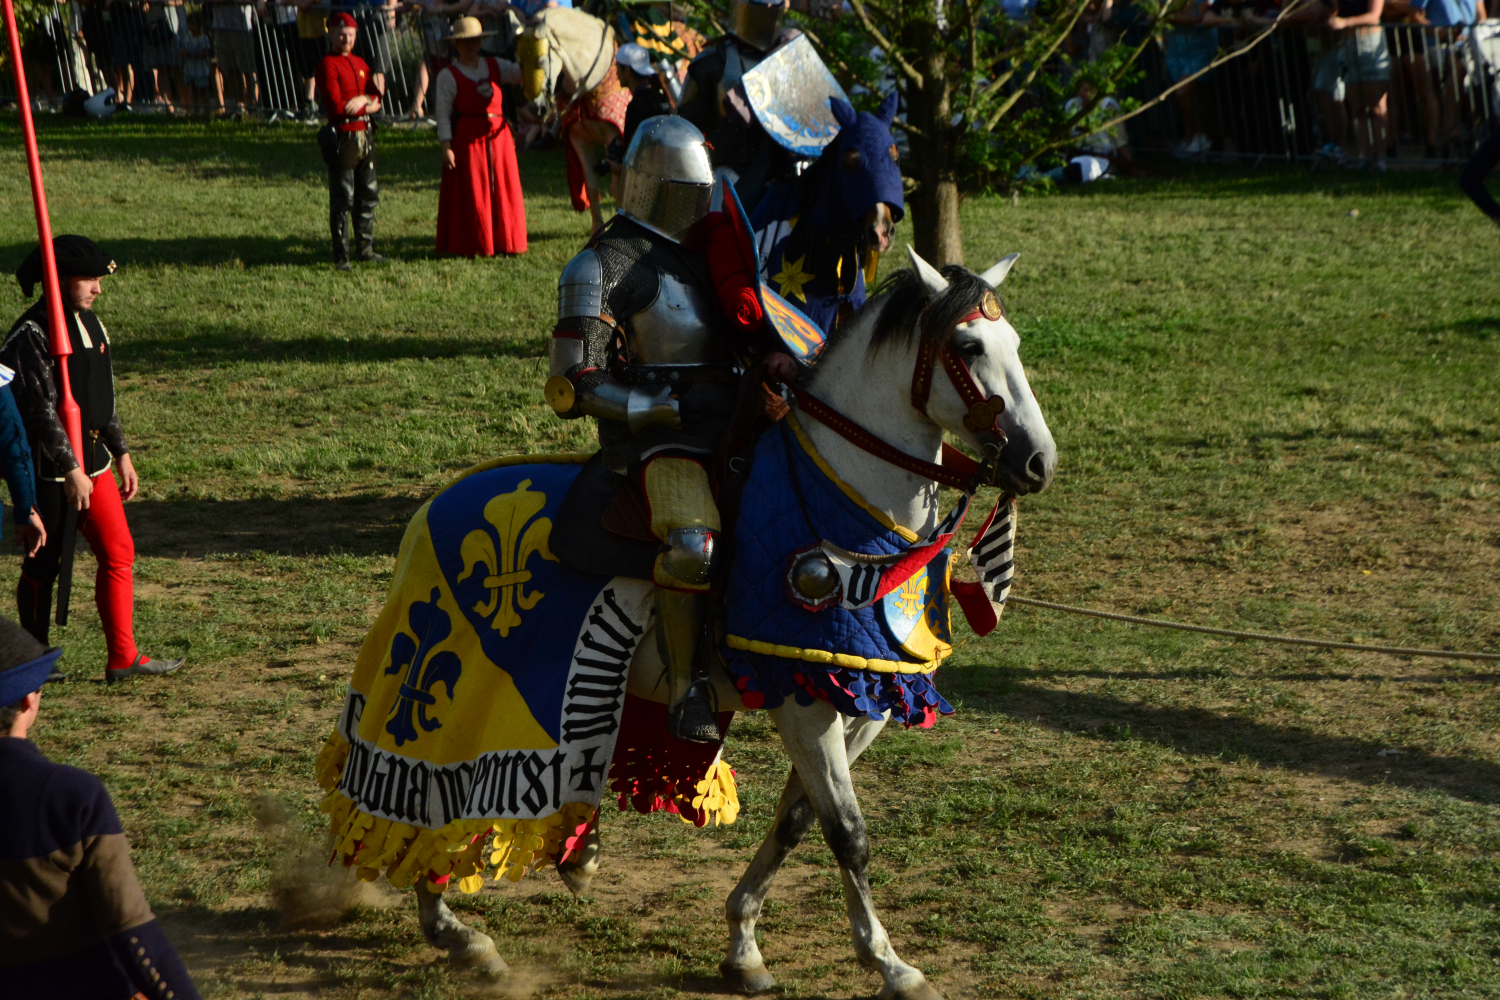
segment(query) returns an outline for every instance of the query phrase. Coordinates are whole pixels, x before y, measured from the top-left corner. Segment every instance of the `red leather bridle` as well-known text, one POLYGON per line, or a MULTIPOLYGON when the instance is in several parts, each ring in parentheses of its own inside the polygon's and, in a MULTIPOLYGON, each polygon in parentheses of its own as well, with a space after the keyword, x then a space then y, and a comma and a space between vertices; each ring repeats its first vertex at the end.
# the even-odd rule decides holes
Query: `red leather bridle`
MULTIPOLYGON (((990 485, 1007 437, 998 420, 1005 409, 1003 399, 997 395, 985 397, 964 360, 952 348, 953 331, 949 331, 939 342, 924 338, 919 350, 911 387, 911 404, 926 417, 934 371, 939 361, 968 410, 964 418, 965 429, 987 441, 981 441, 984 461, 976 461, 945 442, 942 447, 942 465, 922 460, 899 450, 796 385, 790 386, 800 409, 858 447, 888 463, 938 483, 972 493, 982 486, 990 485)), ((987 291, 983 308, 974 310, 960 319, 955 327, 981 318, 996 319, 1000 314, 998 301, 987 291)))
MULTIPOLYGON (((923 338, 914 370, 911 391, 912 406, 926 417, 933 375, 939 358, 953 386, 968 410, 963 421, 965 428, 975 435, 991 438, 986 444, 992 444, 998 449, 1004 447, 1007 437, 999 422, 1004 406, 1003 398, 998 395, 985 397, 966 363, 954 349, 951 330, 938 345, 934 340, 923 338)), ((955 327, 983 318, 999 319, 998 301, 987 292, 985 305, 995 302, 992 315, 985 309, 975 309, 960 319, 955 327)))

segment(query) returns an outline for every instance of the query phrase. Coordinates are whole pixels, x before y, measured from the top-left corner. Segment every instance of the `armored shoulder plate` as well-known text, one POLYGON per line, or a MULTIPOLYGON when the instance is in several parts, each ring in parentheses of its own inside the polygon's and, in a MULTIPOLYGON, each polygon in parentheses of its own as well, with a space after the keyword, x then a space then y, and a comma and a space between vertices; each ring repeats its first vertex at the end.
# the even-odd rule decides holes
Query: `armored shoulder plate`
POLYGON ((598 254, 590 247, 576 254, 565 267, 559 276, 558 303, 558 318, 586 317, 597 318, 603 311, 603 270, 598 254))

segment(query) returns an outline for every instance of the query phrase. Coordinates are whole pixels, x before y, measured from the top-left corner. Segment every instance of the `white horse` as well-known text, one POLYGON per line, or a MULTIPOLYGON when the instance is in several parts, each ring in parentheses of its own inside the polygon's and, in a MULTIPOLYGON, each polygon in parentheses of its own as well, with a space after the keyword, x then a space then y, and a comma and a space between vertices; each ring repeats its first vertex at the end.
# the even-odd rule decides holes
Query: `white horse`
POLYGON ((617 47, 613 29, 604 21, 576 8, 555 7, 545 8, 528 21, 518 42, 524 92, 530 113, 544 122, 558 112, 564 121, 564 133, 559 136, 566 152, 582 172, 582 178, 570 177, 570 188, 581 179, 595 232, 603 225, 598 179, 592 167, 601 159, 604 147, 620 135, 620 128, 607 118, 623 118, 623 107, 630 97, 626 91, 622 100, 616 91, 601 93, 601 85, 618 79, 611 74, 617 47), (606 117, 599 116, 601 102, 620 105, 608 107, 606 117))
MULTIPOLYGON (((899 959, 874 909, 867 873, 870 847, 848 768, 889 720, 842 716, 822 699, 804 708, 791 699, 771 712, 792 766, 770 832, 726 903, 730 947, 719 968, 729 986, 740 992, 761 992, 775 986, 755 939, 755 927, 771 882, 784 860, 816 821, 839 863, 854 946, 859 962, 882 976, 881 998, 936 1000, 939 996, 920 970, 899 959)), ((871 300, 838 331, 803 388, 907 455, 938 463, 945 430, 977 448, 985 442, 964 426, 971 410, 948 379, 934 378, 925 415, 909 402, 922 336, 915 308, 902 329, 881 331, 880 318, 894 296, 888 292, 871 300)), ((1015 259, 1012 254, 978 277, 954 267, 944 276, 909 250, 920 286, 929 316, 952 316, 957 324, 940 332, 944 346, 964 361, 984 398, 1004 400, 999 423, 1007 438, 994 481, 1019 495, 1044 490, 1055 472, 1056 449, 1018 355, 1019 336, 998 309, 979 310, 980 297, 1003 280, 1015 259)), ((894 521, 924 536, 939 523, 938 489, 931 480, 886 463, 818 422, 803 420, 805 431, 838 476, 894 521)), ((423 933, 432 944, 448 948, 453 961, 496 976, 506 969, 490 938, 460 923, 438 893, 420 879, 417 888, 423 933)), ((661 702, 659 681, 664 669, 650 635, 640 641, 629 674, 629 692, 661 702)), ((596 837, 579 857, 559 867, 570 888, 585 885, 599 863, 596 837)), ((735 685, 722 675, 715 678, 721 709, 745 710, 735 685)))

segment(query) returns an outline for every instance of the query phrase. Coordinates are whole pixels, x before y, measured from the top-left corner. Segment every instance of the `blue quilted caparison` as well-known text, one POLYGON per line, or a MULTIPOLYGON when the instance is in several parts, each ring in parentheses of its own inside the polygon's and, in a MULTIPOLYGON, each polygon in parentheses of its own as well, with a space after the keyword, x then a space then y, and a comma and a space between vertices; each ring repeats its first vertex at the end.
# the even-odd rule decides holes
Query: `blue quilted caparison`
MULTIPOLYGON (((916 662, 899 648, 874 605, 854 612, 836 605, 814 613, 793 602, 788 593, 786 575, 792 554, 827 540, 853 553, 890 554, 905 551, 909 543, 877 521, 822 473, 783 421, 760 438, 740 508, 726 594, 728 634, 769 643, 861 656, 865 658, 916 662), (795 488, 799 486, 806 504, 805 517, 795 488)), ((936 690, 932 673, 894 674, 844 668, 726 648, 724 657, 748 707, 776 708, 790 695, 805 706, 822 697, 845 715, 881 718, 886 711, 909 727, 932 727, 937 713, 952 714, 953 709, 936 690)))

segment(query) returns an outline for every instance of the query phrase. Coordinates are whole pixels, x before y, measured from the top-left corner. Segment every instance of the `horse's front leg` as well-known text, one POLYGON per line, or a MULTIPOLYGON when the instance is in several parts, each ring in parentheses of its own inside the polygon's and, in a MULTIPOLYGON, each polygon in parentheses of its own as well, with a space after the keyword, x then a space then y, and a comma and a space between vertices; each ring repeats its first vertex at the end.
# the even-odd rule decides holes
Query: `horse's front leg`
MULTIPOLYGON (((771 829, 748 868, 726 902, 726 914, 730 939, 728 955, 720 965, 720 971, 729 986, 742 992, 755 993, 774 988, 775 980, 766 968, 755 938, 755 929, 772 881, 789 853, 799 844, 816 817, 797 772, 794 768, 789 774, 771 829)), ((845 759, 852 763, 883 729, 886 719, 843 718, 845 759)))
POLYGON ((571 856, 557 864, 558 874, 575 899, 587 891, 600 865, 600 837, 599 830, 596 825, 587 835, 582 845, 571 856))
POLYGON ((844 724, 836 708, 819 699, 806 708, 790 701, 772 712, 786 750, 810 800, 826 841, 839 863, 854 948, 861 964, 880 973, 884 984, 879 996, 884 1000, 942 1000, 920 971, 902 961, 896 954, 874 909, 868 878, 869 845, 866 827, 853 789, 845 743, 844 724))
POLYGON ((451 964, 459 967, 471 969, 485 976, 495 978, 508 971, 508 966, 500 956, 492 939, 488 936, 462 923, 443 900, 443 893, 431 889, 426 878, 419 878, 415 886, 421 929, 426 940, 435 947, 448 949, 451 964))
POLYGON ((619 135, 619 130, 605 122, 584 119, 576 123, 569 131, 568 139, 584 169, 584 185, 591 212, 592 232, 597 233, 604 224, 602 209, 599 176, 594 169, 610 142, 619 135))

